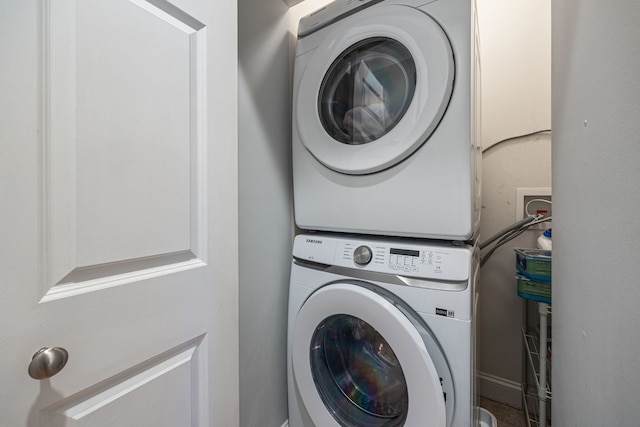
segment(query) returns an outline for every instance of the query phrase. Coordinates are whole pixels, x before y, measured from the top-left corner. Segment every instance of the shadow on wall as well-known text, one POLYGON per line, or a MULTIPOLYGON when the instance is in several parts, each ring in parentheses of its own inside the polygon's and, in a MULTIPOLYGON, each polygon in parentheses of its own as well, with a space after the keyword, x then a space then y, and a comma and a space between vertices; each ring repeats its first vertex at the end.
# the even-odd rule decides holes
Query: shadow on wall
MULTIPOLYGON (((239 2, 239 77, 242 82, 241 88, 246 87, 246 99, 251 101, 251 107, 246 105, 239 111, 242 116, 244 108, 251 108, 251 112, 260 122, 260 127, 253 130, 260 132, 258 136, 273 144, 273 150, 268 154, 272 155, 271 161, 277 165, 282 177, 282 183, 290 186, 290 152, 286 157, 281 156, 283 145, 290 141, 290 76, 286 66, 289 62, 288 10, 282 0, 261 1, 257 0, 244 0, 239 2)), ((252 131, 253 123, 243 123, 239 128, 240 133, 252 131)), ((251 142, 244 138, 239 138, 242 145, 251 142)))
POLYGON ((288 7, 282 0, 240 0, 238 5, 239 117, 239 263, 239 313, 240 383, 239 387, 240 427, 280 426, 287 416, 286 361, 286 343, 288 288, 292 246, 290 93, 288 7))

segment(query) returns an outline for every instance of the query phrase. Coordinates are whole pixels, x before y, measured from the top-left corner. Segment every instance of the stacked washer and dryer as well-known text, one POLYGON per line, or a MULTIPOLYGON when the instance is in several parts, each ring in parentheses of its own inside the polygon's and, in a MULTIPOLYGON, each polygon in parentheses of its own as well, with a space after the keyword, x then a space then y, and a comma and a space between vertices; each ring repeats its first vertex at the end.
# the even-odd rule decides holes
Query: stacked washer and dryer
POLYGON ((300 20, 294 68, 293 105, 293 170, 296 225, 305 232, 295 237, 289 299, 288 348, 289 427, 355 426, 463 427, 492 425, 494 418, 477 408, 475 385, 475 317, 478 292, 478 251, 475 244, 480 220, 479 67, 475 0, 336 0, 300 20))

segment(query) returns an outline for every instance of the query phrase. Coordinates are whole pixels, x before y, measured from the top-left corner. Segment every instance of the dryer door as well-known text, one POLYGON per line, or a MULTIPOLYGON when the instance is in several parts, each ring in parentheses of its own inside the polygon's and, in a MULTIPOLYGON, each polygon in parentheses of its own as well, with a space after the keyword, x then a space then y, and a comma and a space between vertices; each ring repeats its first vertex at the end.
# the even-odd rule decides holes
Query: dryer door
POLYGON ((292 345, 292 360, 295 379, 305 407, 316 426, 351 426, 355 427, 376 426, 446 426, 447 421, 443 391, 438 373, 420 334, 408 318, 384 297, 366 288, 349 283, 336 283, 325 286, 311 295, 301 308, 295 320, 292 345))
POLYGON ((423 12, 410 7, 395 5, 380 5, 365 9, 325 29, 327 36, 318 48, 308 53, 311 57, 302 75, 295 99, 295 120, 301 141, 317 160, 335 171, 350 174, 367 174, 385 169, 406 158, 425 142, 441 120, 450 99, 454 77, 454 63, 452 49, 447 36, 437 22, 423 12))

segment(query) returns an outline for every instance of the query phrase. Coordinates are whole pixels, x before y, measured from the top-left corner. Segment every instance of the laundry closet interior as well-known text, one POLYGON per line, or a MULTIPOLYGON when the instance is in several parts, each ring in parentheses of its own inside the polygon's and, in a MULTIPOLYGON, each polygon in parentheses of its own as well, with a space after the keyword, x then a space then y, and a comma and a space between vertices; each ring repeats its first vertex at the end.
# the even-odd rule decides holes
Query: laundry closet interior
MULTIPOLYGON (((306 232, 294 226, 291 133, 293 71, 299 19, 329 3, 324 0, 290 1, 239 1, 239 120, 243 125, 239 127, 240 323, 240 425, 281 425, 287 418, 287 317, 293 236, 306 232)), ((477 2, 481 74, 480 128, 479 141, 482 145, 482 196, 479 241, 516 222, 517 189, 551 189, 551 109, 551 2, 514 2, 494 0, 477 2)), ((522 400, 520 389, 523 372, 521 323, 524 313, 522 301, 516 294, 513 271, 515 246, 534 247, 541 230, 526 231, 515 241, 502 247, 480 271, 477 328, 477 368, 476 387, 481 396, 518 408, 522 400)), ((331 204, 328 196, 324 204, 331 204)))

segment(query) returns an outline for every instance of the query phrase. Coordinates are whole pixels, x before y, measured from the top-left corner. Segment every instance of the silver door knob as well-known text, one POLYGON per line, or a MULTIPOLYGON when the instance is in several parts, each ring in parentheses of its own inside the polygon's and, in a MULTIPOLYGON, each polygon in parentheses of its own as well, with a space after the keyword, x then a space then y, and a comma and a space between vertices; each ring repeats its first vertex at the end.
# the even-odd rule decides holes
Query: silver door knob
POLYGON ((31 363, 29 364, 28 373, 32 378, 40 380, 50 378, 62 370, 68 361, 68 352, 64 348, 58 347, 49 348, 45 347, 39 350, 33 355, 31 363))

